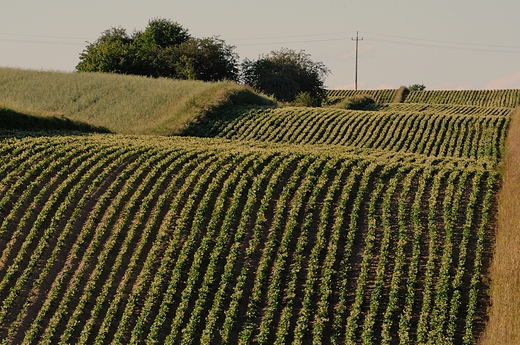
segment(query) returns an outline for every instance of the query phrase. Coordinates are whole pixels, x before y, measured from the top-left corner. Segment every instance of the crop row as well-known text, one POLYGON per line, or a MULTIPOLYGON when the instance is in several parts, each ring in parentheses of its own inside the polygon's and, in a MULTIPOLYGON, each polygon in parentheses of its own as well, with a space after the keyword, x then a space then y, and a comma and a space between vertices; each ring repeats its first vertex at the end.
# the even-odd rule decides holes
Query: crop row
MULTIPOLYGON (((3 220, 0 241, 0 338, 6 343, 162 343, 168 344, 225 343, 402 343, 471 342, 481 310, 483 254, 491 248, 490 207, 498 176, 470 164, 464 169, 385 157, 378 161, 359 155, 333 157, 265 145, 245 146, 215 142, 213 149, 191 140, 156 138, 157 142, 124 137, 99 135, 88 137, 7 138, 0 149, 14 157, 10 170, 0 171, 0 198, 3 220), (16 158, 30 154, 37 158, 31 166, 16 158)), ((491 124, 497 117, 485 119, 491 124)))
POLYGON ((489 107, 453 104, 434 104, 412 103, 392 103, 383 108, 385 111, 400 112, 410 112, 419 113, 423 112, 428 113, 440 113, 452 115, 468 115, 491 116, 506 116, 511 115, 512 109, 507 107, 489 107))
POLYGON ((369 95, 373 97, 376 102, 381 103, 388 103, 392 102, 394 98, 397 91, 396 89, 383 89, 379 90, 361 90, 357 91, 353 90, 327 90, 326 94, 329 102, 334 102, 356 95, 369 95))
POLYGON ((494 165, 500 158, 500 152, 498 148, 502 146, 509 118, 504 116, 459 115, 438 113, 392 112, 363 112, 339 110, 321 110, 305 108, 285 108, 279 109, 253 110, 232 121, 220 129, 218 136, 234 140, 251 140, 267 142, 321 145, 335 145, 359 148, 421 154, 437 157, 445 157, 466 158, 486 161, 494 165))
POLYGON ((410 92, 404 103, 444 104, 450 104, 467 105, 485 107, 497 107, 514 108, 520 104, 520 90, 510 89, 512 90, 434 90, 414 91, 410 92))

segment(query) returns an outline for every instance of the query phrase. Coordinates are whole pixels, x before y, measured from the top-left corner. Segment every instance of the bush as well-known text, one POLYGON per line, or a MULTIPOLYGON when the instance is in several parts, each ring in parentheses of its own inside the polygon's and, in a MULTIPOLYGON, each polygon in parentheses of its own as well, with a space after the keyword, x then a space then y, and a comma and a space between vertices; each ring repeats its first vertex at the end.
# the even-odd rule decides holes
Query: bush
POLYGON ((313 96, 310 92, 300 92, 296 97, 293 103, 295 106, 308 107, 319 107, 321 106, 323 101, 322 98, 317 97, 313 96))
POLYGON ((301 94, 300 99, 317 100, 312 104, 321 104, 326 98, 324 87, 324 77, 330 72, 322 62, 315 62, 310 59, 310 55, 305 53, 304 51, 296 52, 290 49, 282 49, 279 51, 275 51, 254 61, 247 59, 242 63, 241 81, 246 84, 263 93, 268 95, 272 95, 278 100, 282 102, 294 102, 297 96, 301 94), (303 96, 303 93, 308 93, 311 97, 303 96))
POLYGON ((218 81, 225 80, 238 81, 238 55, 234 51, 234 46, 228 45, 222 40, 217 37, 199 39, 190 36, 187 30, 177 23, 164 19, 152 19, 144 31, 137 31, 129 36, 124 28, 112 28, 103 32, 100 38, 93 43, 88 44, 85 50, 80 55, 80 61, 76 67, 77 72, 97 72, 127 74, 155 77, 163 77, 187 80, 218 81))
POLYGON ((425 85, 421 84, 414 84, 410 86, 409 85, 409 90, 412 91, 421 91, 425 90, 425 85))
POLYGON ((337 107, 346 109, 355 110, 372 110, 377 108, 377 104, 372 96, 364 94, 359 94, 348 98, 337 105, 337 107))

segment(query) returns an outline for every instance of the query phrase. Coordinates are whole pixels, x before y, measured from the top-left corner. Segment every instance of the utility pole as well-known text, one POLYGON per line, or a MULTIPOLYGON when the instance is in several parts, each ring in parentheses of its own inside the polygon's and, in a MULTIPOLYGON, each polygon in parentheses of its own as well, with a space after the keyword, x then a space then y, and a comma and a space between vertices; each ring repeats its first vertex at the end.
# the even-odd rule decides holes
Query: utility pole
POLYGON ((351 39, 356 41, 356 50, 355 69, 355 89, 357 92, 358 86, 357 88, 358 82, 358 42, 359 40, 363 40, 363 38, 359 38, 358 35, 358 31, 356 31, 356 38, 353 38, 351 39))

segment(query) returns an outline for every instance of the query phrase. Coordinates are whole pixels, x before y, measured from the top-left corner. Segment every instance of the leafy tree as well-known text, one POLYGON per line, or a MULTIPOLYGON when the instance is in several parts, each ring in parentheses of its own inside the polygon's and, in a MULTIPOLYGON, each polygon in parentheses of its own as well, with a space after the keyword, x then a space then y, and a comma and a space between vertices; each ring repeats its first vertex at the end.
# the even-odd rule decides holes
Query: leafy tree
POLYGON ((229 80, 238 81, 238 55, 234 51, 234 46, 227 45, 225 42, 217 37, 211 38, 192 38, 176 46, 169 52, 173 71, 175 72, 175 77, 179 79, 194 79, 206 81, 229 80))
POLYGON ((242 64, 242 73, 241 78, 243 82, 262 92, 273 96, 277 99, 284 102, 293 102, 299 94, 307 93, 312 97, 314 105, 320 105, 326 97, 324 87, 324 78, 330 71, 322 62, 315 62, 310 59, 310 55, 303 51, 297 52, 291 49, 283 48, 281 50, 272 52, 268 55, 262 56, 256 61, 245 59, 242 64))
POLYGON ((86 49, 80 55, 80 61, 76 67, 78 71, 100 72, 130 74, 134 74, 134 70, 136 59, 136 50, 133 44, 133 38, 129 36, 124 28, 111 28, 103 32, 96 42, 88 44, 86 49))
POLYGON ((425 85, 421 84, 414 84, 408 87, 410 88, 407 88, 411 91, 421 91, 425 90, 425 85))
POLYGON ((184 28, 179 24, 166 19, 156 18, 157 19, 150 20, 145 30, 136 34, 135 37, 137 44, 145 48, 156 47, 165 48, 183 43, 191 37, 188 32, 188 30, 184 28))
POLYGON ((118 73, 142 75, 154 77, 167 77, 181 79, 194 79, 208 81, 216 81, 225 79, 232 80, 238 80, 238 56, 234 51, 234 46, 226 45, 224 41, 217 37, 200 39, 191 37, 187 30, 177 23, 164 19, 154 19, 149 21, 148 25, 144 31, 135 31, 131 37, 124 28, 113 28, 106 30, 96 42, 89 44, 85 50, 80 54, 80 61, 76 67, 76 71, 118 73))

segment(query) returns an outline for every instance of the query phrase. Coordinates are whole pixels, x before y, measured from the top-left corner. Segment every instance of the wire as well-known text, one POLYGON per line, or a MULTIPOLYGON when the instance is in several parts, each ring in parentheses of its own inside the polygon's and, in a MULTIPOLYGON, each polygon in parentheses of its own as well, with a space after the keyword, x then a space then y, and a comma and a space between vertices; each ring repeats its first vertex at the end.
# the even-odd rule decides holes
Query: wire
POLYGON ((6 42, 23 43, 40 44, 59 45, 70 45, 68 46, 75 45, 84 45, 84 43, 78 43, 80 42, 75 43, 71 42, 63 42, 43 41, 38 41, 24 40, 8 39, 4 39, 0 38, 0 42, 6 42))
POLYGON ((266 37, 246 38, 236 38, 228 39, 229 41, 248 40, 246 41, 256 40, 277 39, 289 38, 304 37, 324 36, 333 35, 338 35, 351 34, 355 32, 356 31, 348 31, 350 32, 346 32, 326 33, 316 34, 302 35, 282 36, 266 37))
MULTIPOLYGON (((364 32, 364 34, 410 40, 425 42, 440 43, 443 45, 414 42, 391 40, 369 37, 365 37, 366 41, 370 41, 420 47, 425 47, 457 50, 470 51, 504 53, 520 54, 520 47, 515 46, 497 45, 492 45, 468 43, 437 40, 426 39, 410 37, 364 32), (495 49, 485 49, 488 48, 509 48, 509 50, 495 49), (510 50, 511 49, 519 49, 517 50, 510 50)), ((287 41, 277 42, 249 43, 237 44, 239 46, 250 46, 288 44, 313 43, 335 41, 350 40, 352 37, 343 37, 339 38, 322 39, 310 40, 287 41)), ((322 36, 329 35, 352 33, 353 32, 341 32, 343 33, 291 36, 279 37, 279 38, 302 37, 322 36)), ((254 40, 269 39, 268 37, 264 38, 254 38, 254 40)))
POLYGON ((48 38, 66 39, 85 40, 91 39, 93 38, 75 37, 53 36, 45 35, 34 35, 26 34, 8 33, 0 32, 0 35, 15 36, 29 37, 48 38))
POLYGON ((284 44, 288 44, 309 43, 313 43, 324 42, 335 41, 350 40, 350 38, 337 38, 335 39, 329 39, 315 40, 295 41, 276 42, 264 43, 252 43, 238 44, 236 45, 243 46, 266 45, 284 44))
MULTIPOLYGON (((372 39, 367 39, 367 41, 371 41, 387 43, 403 45, 421 47, 438 48, 452 50, 474 51, 483 52, 506 53, 520 54, 520 46, 518 48, 519 50, 507 50, 487 49, 479 48, 450 46, 442 45, 427 44, 396 41, 386 40, 374 38, 370 38, 372 39)), ((484 46, 486 45, 481 45, 484 46)))
POLYGON ((512 48, 516 49, 520 49, 520 47, 518 46, 493 45, 472 43, 456 42, 450 41, 436 40, 417 38, 411 37, 401 36, 382 34, 367 32, 364 33, 366 34, 380 36, 390 37, 397 38, 423 41, 441 43, 451 44, 464 45, 476 46, 489 47, 512 48))
MULTIPOLYGON (((520 47, 516 46, 500 45, 493 45, 469 43, 427 39, 422 38, 392 35, 369 32, 363 32, 367 41, 371 41, 378 42, 419 47, 424 47, 445 49, 471 51, 499 53, 505 53, 520 54, 520 47), (398 40, 391 40, 372 37, 369 35, 393 38, 398 40), (409 42, 400 40, 410 40, 419 42, 409 42), (509 50, 499 49, 492 49, 495 48, 506 48, 509 50), (421 42, 431 42, 430 44, 421 42)), ((340 37, 338 38, 329 38, 305 40, 292 40, 252 43, 236 43, 237 46, 253 46, 290 44, 313 43, 340 41, 350 40, 352 37, 340 37)), ((346 32, 324 33, 315 34, 269 37, 239 38, 228 39, 228 41, 253 41, 297 38, 353 34, 356 31, 348 31, 346 32)), ((25 40, 9 38, 0 38, 0 42, 28 43, 33 44, 72 45, 84 45, 86 42, 62 42, 39 40, 25 40)), ((22 34, 0 32, 0 35, 25 37, 46 38, 73 40, 94 40, 91 38, 59 36, 22 34)))

